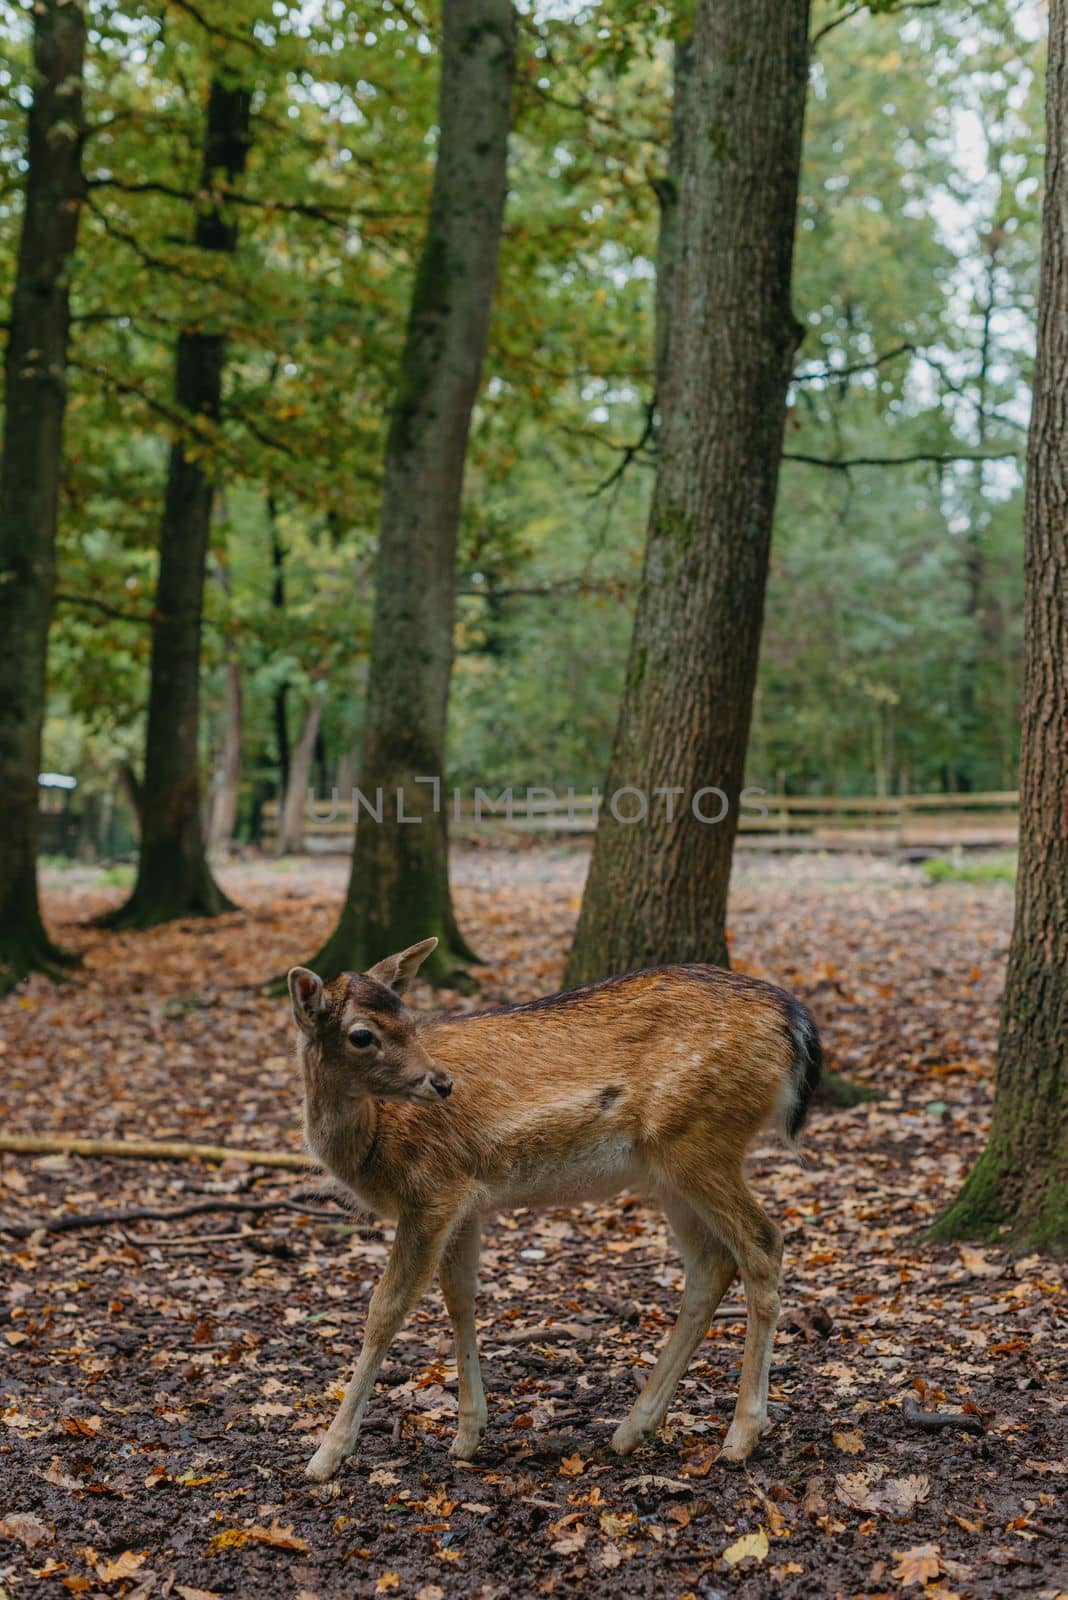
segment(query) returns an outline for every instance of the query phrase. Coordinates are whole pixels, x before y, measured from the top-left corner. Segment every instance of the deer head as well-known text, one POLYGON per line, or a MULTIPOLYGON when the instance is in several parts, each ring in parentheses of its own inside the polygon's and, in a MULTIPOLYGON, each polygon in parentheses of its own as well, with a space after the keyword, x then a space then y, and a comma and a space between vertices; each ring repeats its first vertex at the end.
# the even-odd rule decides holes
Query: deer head
POLYGON ((437 1068, 416 1037, 415 1021, 400 998, 438 941, 432 937, 383 960, 363 974, 343 973, 325 985, 316 973, 298 966, 289 971, 288 983, 295 1019, 302 1032, 301 1051, 305 1063, 327 1073, 335 1087, 343 1096, 431 1102, 449 1097, 453 1080, 437 1068))

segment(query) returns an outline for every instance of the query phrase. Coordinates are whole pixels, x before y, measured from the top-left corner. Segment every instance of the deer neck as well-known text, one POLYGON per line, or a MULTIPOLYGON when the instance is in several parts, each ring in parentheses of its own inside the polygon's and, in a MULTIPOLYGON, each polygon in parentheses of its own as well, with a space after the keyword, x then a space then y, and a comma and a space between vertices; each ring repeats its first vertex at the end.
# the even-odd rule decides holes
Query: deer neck
POLYGON ((375 1100, 367 1096, 347 1096, 340 1100, 328 1093, 324 1094, 313 1072, 306 1076, 305 1135, 309 1149, 331 1174, 347 1186, 357 1191, 373 1166, 379 1131, 379 1109, 375 1100))

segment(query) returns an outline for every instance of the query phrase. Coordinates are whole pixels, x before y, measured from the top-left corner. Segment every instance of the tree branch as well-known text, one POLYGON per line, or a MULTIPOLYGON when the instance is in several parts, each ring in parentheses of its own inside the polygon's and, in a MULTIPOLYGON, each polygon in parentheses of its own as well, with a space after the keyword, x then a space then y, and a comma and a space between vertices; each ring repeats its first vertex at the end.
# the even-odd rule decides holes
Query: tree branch
POLYGON ((846 472, 855 467, 897 467, 923 463, 943 465, 959 462, 993 461, 1007 459, 1018 460, 1018 452, 1010 450, 985 454, 921 452, 895 457, 883 457, 861 456, 845 458, 827 458, 802 453, 784 452, 781 459, 837 471, 846 472))
POLYGON ((151 612, 139 613, 123 611, 94 596, 75 594, 63 591, 57 591, 54 597, 55 603, 81 608, 93 609, 112 619, 144 625, 150 625, 155 619, 155 614, 151 612))
MULTIPOLYGON (((416 220, 417 213, 392 209, 294 201, 282 201, 258 197, 221 185, 212 195, 212 202, 222 206, 229 205, 300 216, 344 228, 352 218, 410 221, 416 220)), ((200 203, 203 197, 200 193, 160 181, 131 181, 111 177, 87 179, 87 187, 91 190, 108 189, 131 195, 158 194, 192 204, 200 203)))
POLYGON ((478 598, 488 602, 512 598, 549 597, 570 592, 585 593, 604 593, 622 601, 628 586, 618 579, 596 579, 577 575, 526 586, 495 587, 486 585, 461 586, 456 590, 459 596, 478 598))
MULTIPOLYGON (((818 30, 810 38, 810 50, 814 53, 819 42, 836 29, 870 7, 866 0, 858 0, 858 3, 852 5, 818 30)), ((937 9, 944 0, 901 0, 900 4, 880 8, 879 15, 896 15, 904 11, 937 9)))
POLYGON ((632 462, 639 457, 654 434, 657 400, 655 391, 646 404, 644 424, 639 437, 634 443, 622 446, 622 457, 610 474, 586 496, 591 499, 596 498, 619 482, 632 462))

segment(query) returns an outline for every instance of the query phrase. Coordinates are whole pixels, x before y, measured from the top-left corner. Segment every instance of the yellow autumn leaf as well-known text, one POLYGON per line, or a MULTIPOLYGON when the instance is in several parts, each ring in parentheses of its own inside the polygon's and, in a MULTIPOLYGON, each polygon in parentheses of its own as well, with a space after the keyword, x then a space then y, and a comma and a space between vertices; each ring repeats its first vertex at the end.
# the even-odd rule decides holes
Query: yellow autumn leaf
POLYGON ((862 1453, 865 1448, 863 1437, 858 1430, 844 1432, 832 1432, 832 1440, 837 1450, 850 1455, 856 1455, 862 1453))
POLYGON ((745 1534, 725 1549, 722 1553, 722 1559, 732 1566, 747 1558, 762 1562, 766 1559, 769 1551, 769 1539, 762 1526, 754 1533, 745 1534))
POLYGON ((214 1554, 227 1549, 241 1548, 250 1541, 251 1535, 247 1529, 229 1528, 220 1531, 212 1535, 209 1545, 209 1552, 214 1554))
POLYGON ((399 1588, 400 1584, 399 1574, 389 1571, 385 1571, 376 1579, 375 1588, 376 1594, 399 1588))

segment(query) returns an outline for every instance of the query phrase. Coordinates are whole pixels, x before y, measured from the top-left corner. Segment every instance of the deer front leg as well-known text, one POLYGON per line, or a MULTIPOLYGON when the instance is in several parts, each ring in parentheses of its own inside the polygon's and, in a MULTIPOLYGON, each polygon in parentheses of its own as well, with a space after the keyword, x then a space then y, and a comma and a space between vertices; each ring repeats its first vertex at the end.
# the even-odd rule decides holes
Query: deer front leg
POLYGON ((388 1347, 412 1306, 430 1282, 447 1230, 447 1225, 431 1225, 426 1219, 407 1214, 399 1219, 393 1249, 385 1270, 372 1295, 368 1310, 363 1344, 352 1379, 324 1439, 306 1469, 307 1476, 321 1483, 331 1478, 355 1448, 364 1409, 388 1347))
POLYGON ((475 1300, 480 1238, 479 1217, 474 1216, 465 1221, 450 1241, 441 1261, 439 1275, 446 1306, 454 1328, 459 1396, 459 1411, 457 1433, 450 1452, 459 1459, 468 1460, 475 1454, 486 1428, 487 1410, 479 1363, 475 1322, 475 1300))

